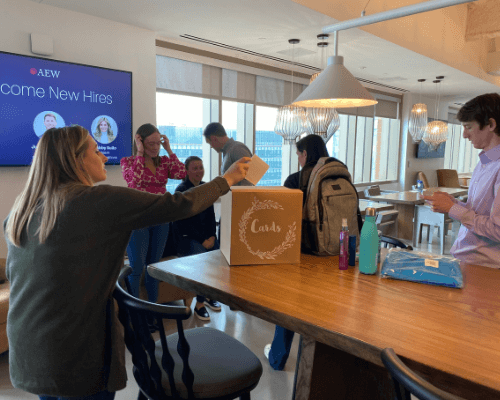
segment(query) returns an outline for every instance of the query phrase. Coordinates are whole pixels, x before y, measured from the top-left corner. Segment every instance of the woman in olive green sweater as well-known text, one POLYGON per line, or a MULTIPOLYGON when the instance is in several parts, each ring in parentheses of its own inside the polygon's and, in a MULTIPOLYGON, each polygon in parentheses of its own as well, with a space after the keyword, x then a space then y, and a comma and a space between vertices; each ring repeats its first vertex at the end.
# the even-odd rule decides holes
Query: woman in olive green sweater
POLYGON ((121 328, 113 310, 112 292, 121 266, 131 231, 195 215, 208 207, 232 185, 242 180, 246 175, 248 159, 241 159, 222 177, 183 193, 157 195, 126 188, 93 184, 106 179, 105 163, 108 159, 98 151, 96 142, 83 127, 73 126, 47 130, 38 144, 25 188, 16 201, 4 225, 8 249, 6 273, 11 285, 7 330, 10 350, 9 359, 11 380, 14 386, 38 395, 43 399, 73 397, 89 399, 113 399, 116 391, 125 387, 124 346, 120 332, 121 328))

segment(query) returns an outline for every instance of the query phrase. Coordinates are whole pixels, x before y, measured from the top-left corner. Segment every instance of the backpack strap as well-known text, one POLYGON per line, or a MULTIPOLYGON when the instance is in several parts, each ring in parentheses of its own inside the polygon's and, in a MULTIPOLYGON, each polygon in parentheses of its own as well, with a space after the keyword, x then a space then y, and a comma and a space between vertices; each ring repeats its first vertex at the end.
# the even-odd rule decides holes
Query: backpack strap
POLYGON ((299 175, 299 188, 303 193, 303 205, 304 207, 306 201, 307 195, 308 186, 312 172, 315 167, 316 163, 312 162, 313 163, 308 163, 300 170, 299 175))

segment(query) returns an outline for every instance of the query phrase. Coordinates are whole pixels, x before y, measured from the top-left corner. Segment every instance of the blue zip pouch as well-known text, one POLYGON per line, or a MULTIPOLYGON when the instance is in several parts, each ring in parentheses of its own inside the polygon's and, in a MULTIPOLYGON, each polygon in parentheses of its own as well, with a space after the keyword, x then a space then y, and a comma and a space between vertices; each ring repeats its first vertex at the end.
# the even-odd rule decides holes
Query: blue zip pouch
POLYGON ((397 248, 394 248, 389 250, 381 269, 381 276, 385 278, 391 278, 410 281, 456 288, 463 288, 463 277, 459 260, 451 257, 432 255, 413 251, 409 251, 397 248))

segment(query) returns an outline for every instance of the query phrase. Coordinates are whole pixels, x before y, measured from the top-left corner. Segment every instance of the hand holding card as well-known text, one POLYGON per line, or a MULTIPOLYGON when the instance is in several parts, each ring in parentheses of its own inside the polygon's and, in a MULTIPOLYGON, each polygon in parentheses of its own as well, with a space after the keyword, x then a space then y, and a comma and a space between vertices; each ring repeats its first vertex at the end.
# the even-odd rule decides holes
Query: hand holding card
POLYGON ((258 183, 267 171, 269 169, 269 165, 262 160, 261 158, 254 154, 251 159, 249 163, 249 167, 248 172, 245 178, 254 185, 258 183))

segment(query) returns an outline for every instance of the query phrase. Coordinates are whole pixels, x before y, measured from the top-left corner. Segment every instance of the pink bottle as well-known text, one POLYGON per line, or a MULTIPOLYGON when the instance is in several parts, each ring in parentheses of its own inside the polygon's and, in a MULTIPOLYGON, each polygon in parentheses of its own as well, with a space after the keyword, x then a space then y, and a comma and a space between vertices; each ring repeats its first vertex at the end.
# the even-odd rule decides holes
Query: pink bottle
POLYGON ((348 270, 348 247, 349 233, 347 223, 347 219, 343 217, 342 222, 342 228, 340 232, 340 243, 339 266, 339 270, 348 270))

